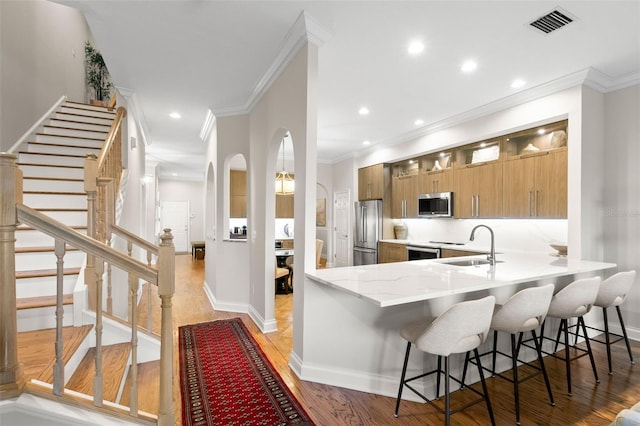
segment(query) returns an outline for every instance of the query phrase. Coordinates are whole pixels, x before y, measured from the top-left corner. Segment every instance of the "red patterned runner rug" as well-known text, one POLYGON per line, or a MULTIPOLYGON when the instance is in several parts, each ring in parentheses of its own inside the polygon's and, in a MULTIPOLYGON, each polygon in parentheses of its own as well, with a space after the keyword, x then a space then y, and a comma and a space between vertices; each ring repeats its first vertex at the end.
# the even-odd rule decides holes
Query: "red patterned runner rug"
POLYGON ((308 415, 284 383, 280 376, 245 326, 239 318, 235 318, 179 327, 180 372, 182 399, 182 411, 183 425, 274 425, 314 425, 308 415))

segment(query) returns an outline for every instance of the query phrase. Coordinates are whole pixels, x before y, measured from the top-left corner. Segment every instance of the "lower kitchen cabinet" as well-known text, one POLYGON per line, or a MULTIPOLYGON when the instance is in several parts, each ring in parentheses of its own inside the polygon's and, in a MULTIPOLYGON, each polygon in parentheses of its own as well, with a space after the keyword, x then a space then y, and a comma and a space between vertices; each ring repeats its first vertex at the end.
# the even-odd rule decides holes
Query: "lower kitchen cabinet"
POLYGON ((440 254, 441 258, 450 258, 455 257, 472 256, 476 255, 481 254, 481 253, 469 251, 452 249, 442 248, 440 254))
POLYGON ((378 263, 383 263, 402 262, 408 260, 407 253, 407 249, 405 244, 382 242, 378 242, 378 263))

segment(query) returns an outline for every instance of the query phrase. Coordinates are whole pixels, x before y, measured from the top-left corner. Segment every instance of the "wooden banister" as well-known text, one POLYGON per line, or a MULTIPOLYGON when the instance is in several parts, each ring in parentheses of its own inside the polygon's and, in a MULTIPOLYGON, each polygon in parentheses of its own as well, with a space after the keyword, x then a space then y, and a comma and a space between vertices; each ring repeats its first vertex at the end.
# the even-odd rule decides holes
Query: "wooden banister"
POLYGON ((157 285, 157 270, 104 244, 76 231, 70 227, 24 205, 21 204, 16 206, 18 214, 18 219, 21 223, 29 225, 38 230, 52 237, 64 240, 67 244, 76 248, 86 253, 101 259, 125 271, 131 271, 141 278, 147 281, 157 285))

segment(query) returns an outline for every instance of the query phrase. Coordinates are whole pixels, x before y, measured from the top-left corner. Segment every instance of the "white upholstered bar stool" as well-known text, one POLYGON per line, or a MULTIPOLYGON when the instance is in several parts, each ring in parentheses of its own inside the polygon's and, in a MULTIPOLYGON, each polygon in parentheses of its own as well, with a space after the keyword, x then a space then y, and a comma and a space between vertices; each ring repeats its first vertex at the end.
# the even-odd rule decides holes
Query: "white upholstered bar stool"
MULTIPOLYGON (((610 346, 615 343, 624 339, 627 349, 631 364, 635 364, 628 337, 626 331, 620 307, 629 293, 634 282, 636 274, 635 270, 620 272, 602 281, 598 293, 594 306, 602 308, 603 314, 604 330, 593 327, 587 326, 588 329, 604 332, 605 336, 605 341, 591 338, 591 340, 606 345, 609 374, 612 374, 612 363, 610 346), (619 335, 609 331, 607 309, 615 306, 623 335, 619 335), (615 336, 615 340, 611 341, 611 336, 615 336)), ((575 335, 577 339, 578 329, 575 335)))
POLYGON ((437 374, 436 397, 439 397, 439 382, 440 374, 444 373, 445 385, 445 407, 444 412, 446 425, 450 425, 450 415, 465 408, 470 404, 456 410, 450 410, 449 378, 461 384, 463 383, 449 375, 449 355, 459 353, 464 353, 473 350, 475 355, 482 384, 482 393, 472 388, 468 389, 484 397, 472 403, 485 400, 492 426, 495 422, 477 349, 486 339, 495 302, 493 295, 481 299, 462 302, 453 305, 437 318, 409 323, 400 330, 400 335, 408 341, 397 399, 395 413, 397 418, 403 389, 405 385, 425 401, 432 402, 408 383, 412 381, 433 374, 437 374), (438 369, 405 380, 410 351, 412 343, 421 351, 438 356, 438 369), (441 360, 444 356, 444 372, 441 369, 441 360))
MULTIPOLYGON (((599 381, 589 339, 587 335, 583 316, 589 312, 595 302, 599 289, 601 281, 601 277, 593 277, 591 278, 579 279, 569 284, 553 296, 547 316, 547 318, 557 318, 561 319, 556 340, 556 348, 551 356, 565 360, 568 394, 572 395, 571 382, 571 361, 585 355, 584 353, 577 356, 572 359, 570 355, 570 351, 568 325, 568 320, 572 318, 577 318, 577 327, 582 328, 585 336, 586 351, 580 347, 574 346, 575 349, 585 352, 589 357, 596 382, 599 383, 599 381), (564 333, 565 354, 564 358, 560 357, 555 354, 558 342, 562 333, 564 333)), ((540 337, 541 343, 544 338, 544 322, 540 337)))
MULTIPOLYGON (((520 425, 519 382, 533 377, 535 374, 522 378, 518 377, 518 358, 520 346, 524 333, 530 332, 534 341, 539 364, 539 368, 527 363, 531 367, 542 371, 549 398, 550 404, 555 405, 548 376, 546 371, 540 346, 534 329, 541 326, 547 314, 554 291, 554 284, 548 284, 543 286, 523 289, 512 296, 503 304, 495 307, 490 327, 494 331, 493 342, 493 351, 480 355, 482 356, 493 354, 493 362, 491 371, 494 375, 513 383, 516 418, 516 424, 520 425), (512 378, 495 372, 497 353, 510 358, 512 362, 512 378), (511 353, 507 354, 499 351, 497 347, 498 337, 498 332, 509 333, 511 340, 511 353)), ((469 359, 467 353, 462 379, 463 383, 465 378, 469 359)))

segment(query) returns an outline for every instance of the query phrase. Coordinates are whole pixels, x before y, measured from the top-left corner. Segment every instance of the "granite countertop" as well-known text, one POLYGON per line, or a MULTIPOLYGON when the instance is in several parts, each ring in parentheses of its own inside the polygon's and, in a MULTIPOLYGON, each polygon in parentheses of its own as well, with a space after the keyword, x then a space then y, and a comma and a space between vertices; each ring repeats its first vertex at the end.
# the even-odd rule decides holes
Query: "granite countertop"
MULTIPOLYGON (((366 300, 380 307, 385 307, 432 299, 457 294, 461 294, 544 279, 613 268, 617 264, 577 260, 545 254, 517 253, 502 253, 497 256, 499 263, 492 267, 488 265, 468 266, 456 266, 445 264, 462 258, 435 259, 315 270, 306 274, 309 279, 332 287, 366 300)), ((484 255, 463 257, 465 259, 487 259, 484 255)))

